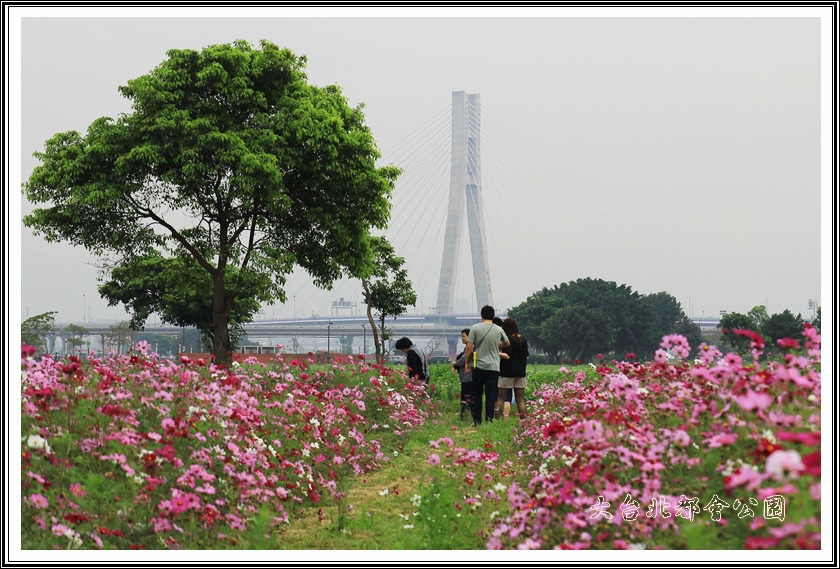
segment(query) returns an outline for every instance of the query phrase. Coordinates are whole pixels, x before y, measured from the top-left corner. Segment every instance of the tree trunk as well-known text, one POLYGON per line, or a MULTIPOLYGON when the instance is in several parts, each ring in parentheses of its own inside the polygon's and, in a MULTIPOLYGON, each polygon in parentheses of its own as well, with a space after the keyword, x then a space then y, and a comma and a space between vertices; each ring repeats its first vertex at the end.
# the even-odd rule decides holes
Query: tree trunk
POLYGON ((375 358, 377 363, 382 364, 382 356, 379 341, 379 336, 376 323, 372 315, 372 310, 370 304, 367 304, 366 312, 372 331, 373 341, 375 348, 375 358))
POLYGON ((227 305, 228 301, 225 292, 224 271, 220 270, 214 276, 213 318, 212 319, 212 349, 214 360, 217 365, 227 365, 231 360, 232 355, 229 350, 228 323, 229 310, 227 305))
POLYGON ((366 314, 372 330, 373 342, 375 349, 375 359, 378 364, 382 364, 384 359, 384 354, 380 347, 380 337, 376 323, 372 315, 372 302, 368 284, 368 282, 364 279, 362 280, 363 290, 365 295, 366 307, 366 314))
POLYGON ((379 363, 383 363, 385 359, 387 353, 385 347, 385 343, 387 339, 385 331, 385 314, 381 314, 380 318, 381 334, 381 345, 382 359, 379 363))

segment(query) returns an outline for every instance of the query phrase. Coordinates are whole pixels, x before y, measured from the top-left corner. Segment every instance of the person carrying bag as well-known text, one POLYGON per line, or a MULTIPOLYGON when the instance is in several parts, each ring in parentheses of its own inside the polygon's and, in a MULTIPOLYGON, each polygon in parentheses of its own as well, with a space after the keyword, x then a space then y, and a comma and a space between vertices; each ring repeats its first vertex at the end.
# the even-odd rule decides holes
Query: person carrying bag
POLYGON ((492 322, 496 312, 492 306, 486 305, 481 310, 482 322, 474 325, 470 328, 465 351, 465 358, 467 362, 466 371, 472 371, 472 413, 475 427, 482 423, 482 400, 484 400, 484 415, 488 422, 493 420, 495 414, 494 407, 499 375, 500 348, 509 346, 510 342, 503 329, 492 322))

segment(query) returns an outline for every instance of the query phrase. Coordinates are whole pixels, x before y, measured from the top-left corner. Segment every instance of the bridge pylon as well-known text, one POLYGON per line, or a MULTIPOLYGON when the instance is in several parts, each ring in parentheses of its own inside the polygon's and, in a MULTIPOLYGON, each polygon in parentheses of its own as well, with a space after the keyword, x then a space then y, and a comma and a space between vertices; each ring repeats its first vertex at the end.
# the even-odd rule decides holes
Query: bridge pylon
POLYGON ((455 295, 459 268, 458 263, 465 213, 467 218, 476 301, 478 307, 492 303, 489 269, 486 251, 486 238, 481 187, 480 135, 481 123, 480 94, 468 94, 463 91, 454 91, 452 95, 452 132, 450 186, 447 217, 436 308, 438 314, 451 314, 455 312, 455 295))

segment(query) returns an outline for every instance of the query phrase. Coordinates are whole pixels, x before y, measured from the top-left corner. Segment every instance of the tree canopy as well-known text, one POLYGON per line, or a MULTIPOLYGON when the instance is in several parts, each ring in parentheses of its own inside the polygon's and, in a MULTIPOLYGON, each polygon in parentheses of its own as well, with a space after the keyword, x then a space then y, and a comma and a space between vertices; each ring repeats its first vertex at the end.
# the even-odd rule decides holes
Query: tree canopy
POLYGON ((751 348, 751 337, 737 334, 735 330, 749 330, 761 336, 767 344, 774 346, 777 340, 784 338, 800 339, 803 330, 804 320, 801 314, 794 314, 787 309, 780 313, 770 315, 762 304, 750 310, 747 314, 732 312, 723 316, 717 326, 722 330, 723 343, 740 353, 747 353, 751 348))
POLYGON ((729 347, 736 352, 741 353, 749 352, 751 341, 749 337, 736 334, 734 330, 749 330, 760 333, 760 324, 759 319, 766 319, 766 310, 762 311, 764 306, 757 307, 750 310, 748 314, 743 314, 735 312, 731 312, 722 316, 718 324, 718 328, 722 330, 722 344, 729 347))
MULTIPOLYGON (((386 227, 390 212, 390 196, 400 169, 393 166, 376 167, 379 154, 360 107, 350 107, 338 86, 317 87, 308 83, 304 70, 306 59, 264 40, 257 48, 243 41, 195 50, 170 50, 160 66, 118 88, 122 95, 132 100, 132 112, 115 118, 102 117, 90 124, 85 135, 72 131, 55 134, 35 156, 41 160, 22 189, 32 204, 49 204, 24 217, 24 223, 49 241, 64 241, 84 247, 103 259, 103 271, 136 269, 138 264, 154 257, 181 260, 188 276, 168 283, 187 297, 208 292, 194 283, 194 267, 205 271, 212 285, 211 329, 216 360, 228 361, 228 326, 233 315, 247 317, 248 309, 236 307, 237 298, 249 296, 253 283, 261 283, 263 296, 285 301, 284 277, 298 265, 308 272, 317 286, 329 288, 339 276, 368 277, 375 267, 369 231, 386 227)), ((142 315, 133 299, 122 297, 117 300, 134 306, 135 325, 142 315)), ((136 300, 148 294, 138 288, 136 300)))
POLYGON ((515 318, 522 332, 537 349, 543 350, 555 358, 564 355, 569 358, 585 360, 598 353, 614 352, 623 356, 629 352, 637 353, 637 357, 651 356, 658 347, 663 336, 677 331, 678 327, 699 337, 699 328, 687 318, 675 298, 664 291, 649 295, 641 295, 626 284, 621 285, 600 279, 582 278, 549 288, 544 288, 528 297, 525 302, 509 310, 509 315, 515 318))
POLYGON ((771 343, 775 344, 777 340, 784 338, 800 339, 802 334, 804 320, 800 313, 795 315, 786 308, 783 312, 774 314, 770 316, 766 319, 761 327, 761 332, 771 343))
MULTIPOLYGON (((146 255, 127 259, 112 269, 110 279, 99 287, 100 294, 112 305, 123 303, 131 315, 130 326, 139 331, 152 313, 160 314, 161 320, 179 326, 194 326, 200 331, 203 345, 212 346, 213 319, 213 282, 208 272, 201 268, 191 256, 164 258, 153 250, 146 255), (178 282, 179 286, 173 287, 172 282, 178 282)), ((231 304, 228 319, 229 335, 225 350, 230 352, 243 332, 242 325, 250 321, 253 315, 259 311, 261 302, 271 301, 271 297, 267 293, 272 285, 267 275, 248 271, 241 280, 240 292, 231 304)), ((226 273, 226 288, 230 289, 238 280, 238 268, 230 267, 226 273)))
POLYGON ((52 346, 49 338, 56 335, 58 331, 55 322, 56 311, 50 311, 30 317, 23 321, 21 325, 21 339, 22 343, 35 347, 39 353, 43 353, 52 351, 52 346))

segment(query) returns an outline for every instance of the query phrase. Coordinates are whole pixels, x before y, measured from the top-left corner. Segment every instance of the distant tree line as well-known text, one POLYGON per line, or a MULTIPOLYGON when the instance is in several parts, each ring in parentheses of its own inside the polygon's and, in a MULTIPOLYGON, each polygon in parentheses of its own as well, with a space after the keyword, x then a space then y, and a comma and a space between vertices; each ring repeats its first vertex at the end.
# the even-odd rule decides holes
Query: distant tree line
POLYGON ((133 328, 130 321, 122 321, 109 326, 107 332, 94 334, 86 327, 72 323, 60 328, 55 324, 55 310, 25 319, 21 325, 21 343, 36 347, 36 355, 47 353, 58 355, 87 353, 91 350, 98 353, 111 352, 123 354, 129 352, 140 340, 145 340, 156 353, 165 356, 175 356, 180 351, 202 351, 208 349, 207 337, 202 337, 199 329, 186 327, 176 334, 170 334, 139 331, 133 328), (61 353, 59 354, 56 344, 56 339, 61 339, 61 353))
MULTIPOLYGON (((752 339, 748 336, 736 333, 737 330, 748 330, 759 334, 765 342, 765 352, 772 352, 778 340, 784 338, 801 339, 803 326, 805 322, 800 313, 795 315, 787 308, 783 312, 770 315, 764 305, 758 305, 745 314, 734 312, 726 314, 720 320, 718 327, 722 332, 721 346, 737 353, 745 353, 751 350, 752 339)), ((821 309, 817 308, 817 318, 812 323, 819 331, 821 327, 821 309)))
POLYGON ((666 292, 644 295, 634 291, 629 285, 590 278, 582 278, 549 288, 544 288, 528 297, 526 301, 510 309, 507 313, 517 321, 520 330, 536 350, 544 352, 553 363, 564 361, 589 361, 601 354, 605 357, 611 354, 622 359, 629 353, 640 359, 653 357, 664 335, 679 333, 686 337, 694 350, 701 341, 701 332, 698 325, 690 321, 675 298, 666 292))

